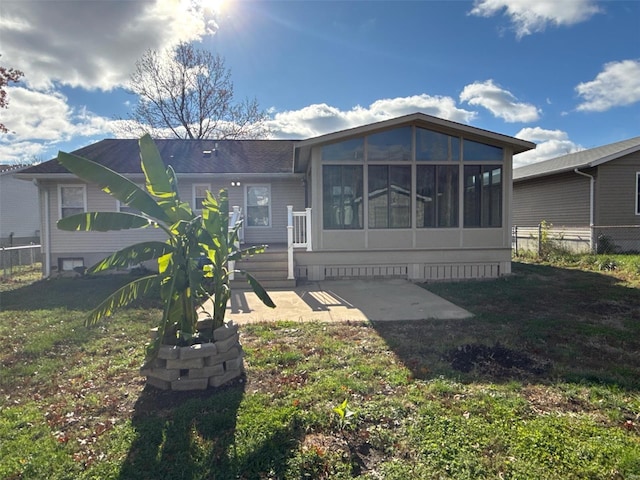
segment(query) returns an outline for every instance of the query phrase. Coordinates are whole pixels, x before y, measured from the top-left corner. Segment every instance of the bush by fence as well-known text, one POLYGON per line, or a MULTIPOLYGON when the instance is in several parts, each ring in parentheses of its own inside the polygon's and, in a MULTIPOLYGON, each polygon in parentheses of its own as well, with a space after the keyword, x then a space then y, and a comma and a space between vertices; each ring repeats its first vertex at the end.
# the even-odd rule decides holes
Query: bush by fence
POLYGON ((557 227, 542 221, 538 226, 513 226, 512 233, 512 247, 516 255, 526 252, 535 252, 540 256, 544 256, 552 250, 560 250, 572 253, 640 253, 640 225, 603 226, 563 227, 557 227))

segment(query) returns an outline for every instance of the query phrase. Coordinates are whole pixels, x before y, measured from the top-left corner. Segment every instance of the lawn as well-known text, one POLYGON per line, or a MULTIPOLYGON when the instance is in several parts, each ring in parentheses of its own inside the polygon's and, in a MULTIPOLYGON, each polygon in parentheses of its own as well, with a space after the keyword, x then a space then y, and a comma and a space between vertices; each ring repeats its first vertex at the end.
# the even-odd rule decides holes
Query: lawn
POLYGON ((152 301, 140 303, 90 330, 81 325, 85 315, 105 294, 124 282, 124 276, 36 281, 27 275, 0 286, 0 479, 294 479, 351 478, 382 479, 484 478, 519 479, 640 479, 640 284, 637 257, 552 264, 514 263, 514 275, 497 280, 425 285, 429 289, 476 314, 468 320, 334 324, 282 322, 241 327, 247 373, 241 380, 219 390, 187 394, 147 390, 137 370, 143 359, 147 331, 160 312, 152 301))

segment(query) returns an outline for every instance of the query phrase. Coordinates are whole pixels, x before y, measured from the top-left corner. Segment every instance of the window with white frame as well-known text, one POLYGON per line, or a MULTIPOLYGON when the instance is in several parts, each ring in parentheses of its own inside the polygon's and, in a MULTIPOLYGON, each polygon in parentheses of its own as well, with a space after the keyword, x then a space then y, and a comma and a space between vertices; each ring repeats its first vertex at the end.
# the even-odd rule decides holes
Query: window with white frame
POLYGON ((76 214, 86 212, 87 208, 86 207, 87 202, 86 195, 86 185, 60 185, 58 190, 59 196, 59 214, 61 219, 76 214))
POLYGON ((636 199, 635 203, 636 205, 636 209, 635 211, 636 215, 640 215, 640 172, 636 172, 636 199))
POLYGON ((271 227, 271 202, 270 185, 246 185, 246 223, 247 227, 271 227))
POLYGON ((206 197, 207 193, 211 188, 211 184, 194 184, 192 190, 192 197, 193 195, 192 202, 193 208, 198 211, 202 210, 203 203, 206 197))

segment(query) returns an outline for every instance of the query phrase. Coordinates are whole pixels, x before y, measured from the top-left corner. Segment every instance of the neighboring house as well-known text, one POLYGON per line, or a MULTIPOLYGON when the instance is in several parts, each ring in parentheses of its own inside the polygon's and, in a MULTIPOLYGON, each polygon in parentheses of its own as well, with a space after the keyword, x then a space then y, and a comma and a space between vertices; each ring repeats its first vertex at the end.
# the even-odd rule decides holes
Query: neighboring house
MULTIPOLYGON (((530 142, 418 113, 300 141, 274 140, 156 140, 163 160, 177 171, 181 196, 197 208, 206 190, 228 189, 230 202, 244 215, 244 240, 246 244, 287 245, 290 234, 295 251, 290 248, 289 278, 309 279, 391 276, 420 280, 492 277, 511 273, 511 183, 513 155, 536 147, 530 142)), ((42 227, 47 274, 89 264, 134 241, 159 237, 159 230, 99 233, 59 231, 55 226, 58 219, 73 213, 98 210, 107 211, 122 208, 116 201, 93 185, 85 185, 59 165, 56 159, 25 170, 20 177, 38 180, 43 216, 42 227)), ((74 152, 142 182, 137 140, 104 140, 74 152)))
POLYGON ((580 228, 586 231, 585 238, 586 245, 593 250, 602 251, 612 249, 620 251, 640 250, 640 136, 630 139, 536 163, 515 169, 513 173, 513 224, 517 226, 532 227, 544 221, 553 225, 557 229, 566 229, 576 235, 580 228))
POLYGON ((40 211, 38 201, 38 189, 33 183, 17 179, 14 175, 24 170, 24 166, 18 166, 0 165, 0 246, 15 246, 26 245, 39 242, 40 230, 40 211))

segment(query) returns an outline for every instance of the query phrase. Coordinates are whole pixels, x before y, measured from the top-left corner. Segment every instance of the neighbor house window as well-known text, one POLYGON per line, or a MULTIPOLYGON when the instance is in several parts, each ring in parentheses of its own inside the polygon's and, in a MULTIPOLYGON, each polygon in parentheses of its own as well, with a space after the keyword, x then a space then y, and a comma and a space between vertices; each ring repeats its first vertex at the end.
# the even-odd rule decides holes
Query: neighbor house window
POLYGON ((475 165, 464 167, 464 227, 500 227, 502 223, 502 167, 495 165, 475 165))
POLYGON ((323 170, 323 225, 325 229, 363 229, 363 167, 359 165, 324 165, 323 170))
POLYGON ((64 218, 76 214, 86 212, 87 208, 86 207, 87 202, 86 195, 86 187, 83 185, 59 185, 60 214, 60 218, 64 218))
POLYGON ((459 169, 458 165, 417 165, 416 170, 416 223, 418 228, 458 227, 458 187, 459 169))
POLYGON ((368 169, 368 228, 411 228, 411 166, 371 165, 368 169))
POLYGON ((636 215, 640 215, 640 172, 637 172, 636 175, 636 215))
POLYGON ((246 225, 249 227, 269 227, 271 224, 271 197, 269 185, 248 185, 246 188, 246 225))
POLYGON ((465 139, 463 143, 463 157, 465 161, 480 161, 503 162, 503 148, 498 147, 465 139))
POLYGON ((404 127, 369 135, 367 138, 367 162, 378 161, 407 161, 411 160, 412 131, 411 127, 404 127))
POLYGON ((207 192, 210 191, 211 187, 210 184, 194 184, 192 188, 192 202, 194 210, 200 211, 203 207, 203 201, 205 200, 207 192))
POLYGON ((78 268, 84 268, 84 258, 58 258, 58 265, 59 271, 72 271, 78 268))

